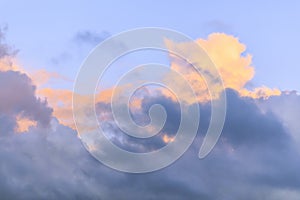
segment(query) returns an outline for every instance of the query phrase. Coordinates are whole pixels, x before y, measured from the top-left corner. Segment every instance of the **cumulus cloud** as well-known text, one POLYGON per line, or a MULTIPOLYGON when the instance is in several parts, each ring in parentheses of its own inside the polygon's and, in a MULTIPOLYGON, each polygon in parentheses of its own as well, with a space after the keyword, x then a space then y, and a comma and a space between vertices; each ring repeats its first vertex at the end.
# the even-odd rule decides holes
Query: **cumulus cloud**
MULTIPOLYGON (((228 113, 221 139, 211 154, 203 160, 199 160, 197 156, 205 131, 208 126, 210 115, 210 106, 206 104, 201 106, 202 121, 200 125, 198 136, 192 146, 184 156, 171 166, 158 172, 142 175, 128 175, 131 184, 130 187, 123 187, 119 194, 113 194, 119 199, 124 191, 126 194, 126 198, 135 199, 143 198, 148 199, 156 198, 173 199, 256 199, 268 198, 270 194, 273 199, 280 199, 287 195, 290 199, 296 199, 300 186, 300 178, 297 174, 297 169, 300 165, 299 154, 294 140, 281 122, 273 112, 264 112, 261 108, 257 106, 257 100, 247 97, 240 97, 237 91, 231 90, 227 90, 228 102, 227 113, 228 113), (141 182, 145 184, 134 184, 141 182)), ((146 110, 152 105, 156 103, 160 103, 166 106, 170 118, 162 132, 167 133, 167 137, 173 135, 179 121, 172 119, 180 114, 171 100, 164 97, 160 97, 149 101, 145 99, 141 106, 146 110)), ((152 140, 151 144, 124 138, 117 145, 123 142, 123 145, 134 147, 128 150, 145 148, 143 150, 152 151, 154 143, 160 148, 158 141, 152 140)), ((267 104, 271 101, 267 99, 259 99, 267 104)), ((121 131, 115 128, 114 132, 121 131)))
MULTIPOLYGON (((49 97, 44 95, 44 90, 47 90, 43 87, 52 79, 67 81, 71 81, 71 80, 55 72, 50 72, 44 69, 28 71, 18 64, 16 57, 17 50, 15 50, 9 45, 5 43, 5 32, 7 28, 0 28, 0 90, 1 88, 0 95, 1 100, 0 105, 1 112, 12 112, 8 113, 17 119, 15 129, 18 132, 22 132, 27 131, 30 126, 41 124, 45 126, 49 124, 53 109, 48 107, 46 100, 41 100, 49 97), (38 97, 35 96, 37 93, 38 97)), ((68 120, 72 120, 72 115, 68 112, 68 120)), ((67 100, 71 103, 71 97, 67 100)), ((69 125, 74 124, 69 122, 69 125)))
POLYGON ((99 165, 85 150, 76 135, 75 131, 58 123, 52 116, 52 109, 48 107, 47 102, 40 99, 35 95, 35 87, 27 76, 19 72, 11 71, 0 72, 0 118, 1 122, 0 131, 0 155, 1 161, 0 178, 0 192, 3 199, 55 199, 59 198, 68 199, 75 199, 98 198, 101 192, 93 184, 93 180, 86 175, 84 170, 89 170, 85 166, 93 166, 96 170, 99 165), (25 117, 37 123, 23 130, 23 134, 17 134, 16 129, 19 122, 19 116, 25 117))
POLYGON ((300 136, 299 132, 300 128, 300 123, 299 125, 298 120, 300 116, 300 98, 299 94, 295 91, 285 91, 279 96, 274 96, 270 98, 267 102, 262 100, 258 101, 258 104, 261 109, 265 112, 272 112, 281 122, 284 126, 286 130, 290 133, 295 140, 296 141, 300 144, 300 136))
MULTIPOLYGON (((231 88, 236 90, 243 96, 248 96, 254 98, 268 98, 269 96, 280 95, 281 91, 276 88, 272 89, 265 86, 254 88, 250 90, 246 88, 246 84, 250 82, 254 75, 254 68, 252 65, 252 56, 249 54, 245 54, 246 50, 246 45, 242 44, 236 37, 220 33, 216 33, 209 35, 207 39, 199 39, 195 41, 203 48, 214 63, 219 71, 224 83, 225 88, 231 88)), ((73 121, 71 100, 73 95, 72 91, 59 89, 47 88, 38 89, 38 95, 48 99, 49 103, 54 110, 54 116, 57 117, 62 124, 75 128, 73 121)), ((202 76, 197 73, 193 67, 174 56, 170 55, 171 66, 170 67, 184 76, 188 81, 194 90, 198 98, 198 99, 190 98, 190 103, 194 103, 195 101, 205 102, 211 99, 206 83, 202 76)), ((76 41, 80 43, 99 42, 101 35, 90 31, 79 31, 74 37, 76 41)), ((44 82, 50 78, 58 78, 66 80, 66 78, 54 73, 40 71, 44 73, 34 73, 30 75, 38 84, 44 82)), ((106 103, 110 101, 111 95, 114 88, 109 88, 96 95, 96 101, 106 103)), ((185 51, 188 49, 190 44, 186 43, 175 43, 171 41, 166 41, 166 46, 171 50, 175 48, 185 51)), ((164 95, 175 100, 176 98, 174 95, 166 90, 159 91, 164 95)), ((195 53, 189 51, 190 57, 195 62, 202 59, 198 55, 194 55, 195 53)), ((130 102, 136 107, 140 107, 141 99, 134 97, 134 101, 130 102)), ((177 83, 174 77, 170 77, 166 76, 165 79, 167 83, 173 84, 177 83)), ((185 89, 183 88, 180 95, 185 95, 186 93, 185 89)), ((121 90, 125 88, 117 88, 121 90)))
MULTIPOLYGON (((209 35, 207 39, 199 39, 195 41, 198 45, 202 47, 216 67, 223 81, 225 88, 230 88, 239 91, 244 96, 250 96, 254 98, 266 98, 273 95, 280 95, 281 92, 277 89, 272 89, 265 87, 255 88, 252 90, 247 90, 246 85, 253 78, 255 71, 252 65, 252 55, 248 54, 245 54, 246 50, 246 45, 242 44, 239 39, 233 36, 222 33, 214 33, 209 35)), ((210 99, 206 84, 212 85, 213 84, 204 79, 203 75, 199 74, 190 64, 182 61, 179 57, 171 54, 170 56, 171 62, 171 68, 184 76, 196 92, 199 101, 206 101, 210 99)), ((191 50, 192 44, 190 43, 177 43, 166 39, 166 45, 169 50, 178 49, 181 51, 189 53, 189 62, 192 63, 201 63, 202 58, 197 53, 191 50)), ((184 88, 182 92, 184 93, 184 88)))
POLYGON ((18 115, 22 116, 35 121, 39 124, 43 126, 49 125, 51 117, 52 109, 47 106, 47 102, 40 99, 35 96, 35 86, 33 86, 30 79, 26 75, 19 72, 11 71, 0 72, 0 100, 1 98, 0 106, 0 110, 1 114, 6 114, 4 115, 16 117, 18 115))
POLYGON ((238 90, 244 87, 247 82, 253 78, 254 74, 254 69, 251 65, 252 57, 250 54, 242 55, 246 51, 246 46, 243 44, 236 38, 232 36, 220 33, 214 33, 209 35, 207 40, 202 39, 198 39, 196 42, 205 50, 217 67, 224 81, 225 87, 234 89, 238 90))
MULTIPOLYGON (((59 122, 52 114, 52 109, 48 105, 47 101, 38 98, 36 88, 28 76, 20 72, 7 70, 0 72, 0 174, 0 194, 3 199, 131 199, 201 199, 205 200, 224 199, 243 199, 247 200, 271 199, 278 200, 282 199, 297 200, 300 194, 300 176, 298 172, 300 165, 300 160, 297 140, 293 139, 298 135, 298 120, 299 95, 295 93, 283 93, 276 97, 256 99, 250 95, 242 97, 239 91, 250 77, 251 72, 244 76, 244 82, 238 81, 229 81, 235 88, 226 90, 228 99, 227 106, 227 117, 221 138, 215 148, 209 156, 201 160, 197 157, 199 149, 210 120, 210 103, 201 103, 201 118, 199 132, 195 141, 185 154, 176 162, 172 165, 156 172, 143 174, 128 174, 115 171, 106 167, 93 158, 84 148, 75 131, 59 122), (23 134, 15 134, 21 117, 37 122, 22 130, 23 134)), ((112 91, 108 90, 98 97, 98 103, 96 107, 108 136, 118 145, 132 151, 143 152, 159 148, 169 142, 176 132, 180 121, 180 110, 177 102, 164 93, 152 94, 147 96, 146 92, 132 104, 138 110, 132 110, 133 118, 140 124, 149 122, 148 111, 152 104, 162 104, 169 115, 161 134, 149 141, 132 139, 119 130, 112 118, 109 101, 112 91)), ((65 108, 68 116, 71 91, 54 92, 45 90, 45 96, 57 97, 58 101, 54 101, 55 105, 65 108)), ((238 45, 231 52, 240 52, 243 48, 238 45)), ((60 115, 64 115, 64 110, 60 110, 60 115)))
MULTIPOLYGON (((13 132, 16 121, 15 117, 8 117, 16 112, 14 107, 10 107, 11 111, 0 109, 1 133, 7 132, 7 135, 0 134, 0 157, 2 161, 0 172, 0 192, 2 197, 8 199, 58 199, 150 199, 216 199, 262 199, 267 198, 278 199, 287 198, 296 200, 299 194, 300 178, 297 174, 300 164, 299 156, 293 139, 280 120, 274 113, 262 110, 257 104, 257 100, 247 97, 240 97, 235 90, 227 90, 228 101, 227 118, 221 139, 211 154, 203 160, 199 160, 197 156, 202 140, 210 119, 210 104, 201 104, 201 119, 199 132, 197 138, 187 152, 175 164, 156 172, 136 175, 117 172, 104 166, 93 158, 83 147, 74 130, 60 124, 52 117, 50 128, 44 128, 37 126, 33 126, 24 134, 17 134, 13 132)), ((163 130, 169 138, 176 132, 179 121, 178 117, 180 113, 177 103, 171 99, 163 96, 142 99, 141 105, 142 111, 137 115, 147 115, 147 111, 151 105, 159 103, 165 106, 169 117, 163 130)), ((158 138, 149 142, 133 141, 129 139, 121 141, 118 145, 131 145, 135 143, 146 150, 161 147, 163 140, 158 138)), ((17 79, 25 79, 24 85, 33 89, 31 83, 18 72, 9 72, 15 75, 3 74, 18 82, 15 76, 21 76, 17 79)), ((109 113, 108 104, 98 104, 98 111, 109 113)), ((35 104, 44 105, 44 109, 48 110, 47 106, 35 99, 35 104)), ((266 104, 270 103, 271 99, 259 99, 266 104)), ((6 98, 15 97, 13 93, 6 93, 6 98)), ((113 134, 123 134, 119 130, 115 129, 113 134)), ((114 127, 110 127, 108 134, 112 134, 114 127)), ((28 106, 34 110, 37 106, 28 106)))

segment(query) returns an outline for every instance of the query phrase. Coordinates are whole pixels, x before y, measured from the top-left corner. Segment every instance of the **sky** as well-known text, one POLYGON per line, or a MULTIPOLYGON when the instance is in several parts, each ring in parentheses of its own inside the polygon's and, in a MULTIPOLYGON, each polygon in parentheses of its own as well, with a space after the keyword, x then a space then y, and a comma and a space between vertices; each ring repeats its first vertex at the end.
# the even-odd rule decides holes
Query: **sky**
POLYGON ((276 87, 282 90, 299 89, 297 82, 297 71, 296 62, 299 43, 297 39, 299 32, 299 3, 295 1, 286 2, 260 1, 243 2, 237 1, 229 1, 226 5, 217 1, 192 1, 177 3, 166 1, 154 3, 150 2, 137 2, 130 3, 109 1, 105 2, 91 1, 87 2, 79 1, 66 1, 58 3, 54 1, 41 2, 35 1, 18 2, 10 1, 1 1, 4 8, 1 12, 1 22, 9 27, 8 41, 20 50, 19 56, 24 65, 33 68, 47 67, 53 71, 58 71, 73 79, 82 61, 93 47, 92 45, 83 50, 73 50, 72 42, 78 33, 88 31, 96 34, 100 37, 108 34, 113 35, 132 28, 149 26, 170 28, 184 33, 195 39, 202 38, 213 32, 224 32, 238 37, 247 47, 247 52, 253 55, 253 63, 256 71, 255 84, 262 84, 272 87, 276 87), (66 59, 65 63, 60 65, 52 65, 51 60, 73 53, 72 57, 79 57, 81 58, 66 59))
MULTIPOLYGON (((300 138, 299 125, 300 109, 298 55, 300 28, 300 3, 296 1, 225 1, 186 1, 182 2, 166 1, 72 1, 27 1, 1 0, 0 25, 0 136, 0 195, 5 199, 189 199, 213 200, 220 199, 284 199, 295 200, 300 196, 300 177, 298 171, 300 164, 300 138), (144 27, 155 27, 171 29, 189 36, 193 41, 179 43, 168 39, 164 44, 169 51, 176 50, 187 56, 194 63, 201 63, 201 55, 192 49, 194 43, 201 46, 215 65, 224 83, 222 90, 227 96, 225 121, 219 140, 209 155, 202 159, 198 158, 199 148, 203 142, 211 120, 213 102, 220 100, 220 96, 209 96, 205 80, 188 64, 169 53, 150 50, 139 51, 124 56, 115 61, 106 72, 96 91, 95 106, 97 118, 108 139, 115 145, 130 152, 141 153, 153 151, 175 143, 182 116, 176 95, 183 99, 186 109, 199 107, 200 121, 195 123, 199 126, 195 139, 179 159, 162 169, 152 172, 139 174, 122 172, 112 169, 96 159, 104 147, 94 142, 86 144, 73 118, 72 99, 77 76, 86 59, 98 44, 121 32, 144 27), (157 86, 139 88, 129 102, 131 116, 138 125, 150 124, 149 113, 151 106, 159 104, 164 107, 167 118, 164 125, 156 136, 149 139, 132 137, 120 127, 110 103, 114 86, 122 76, 135 66, 150 62, 161 63, 180 74, 194 92, 192 96, 175 76, 168 72, 155 74, 155 78, 176 89, 175 94, 157 86)), ((78 111, 87 111, 88 97, 80 95, 78 111)), ((124 84, 117 87, 116 94, 131 90, 124 84)), ((143 78, 137 78, 131 85, 138 83, 143 78)), ((116 43, 116 49, 122 48, 122 44, 116 43)), ((119 100, 116 106, 122 106, 123 101, 119 100)), ((193 121, 194 117, 186 116, 193 121)))

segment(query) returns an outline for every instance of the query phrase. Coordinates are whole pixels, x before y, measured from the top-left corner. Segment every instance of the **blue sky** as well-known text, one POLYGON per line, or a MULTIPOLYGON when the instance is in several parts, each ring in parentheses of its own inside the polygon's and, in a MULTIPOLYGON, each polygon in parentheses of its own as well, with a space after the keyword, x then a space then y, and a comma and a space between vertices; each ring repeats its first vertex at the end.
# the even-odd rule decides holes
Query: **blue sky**
POLYGON ((8 25, 8 31, 7 38, 10 43, 20 49, 19 58, 26 68, 37 68, 44 67, 52 71, 58 71, 73 80, 82 61, 94 46, 89 46, 79 52, 75 48, 72 42, 76 34, 81 31, 89 31, 100 34, 104 32, 112 35, 133 28, 149 26, 171 28, 186 34, 193 38, 206 38, 211 32, 222 32, 236 36, 247 46, 247 53, 253 54, 253 63, 256 73, 253 81, 253 85, 265 85, 272 88, 274 87, 284 90, 300 89, 298 81, 298 52, 300 29, 300 22, 299 3, 295 1, 284 2, 264 1, 228 1, 224 2, 214 1, 189 1, 176 3, 172 1, 162 1, 153 3, 149 1, 132 1, 128 3, 124 1, 65 1, 61 2, 51 1, 46 2, 34 1, 21 2, 4 0, 1 5, 6 8, 0 12, 1 25, 8 25), (77 51, 75 55, 60 65, 52 63, 51 59, 58 57, 65 53, 73 54, 77 51))

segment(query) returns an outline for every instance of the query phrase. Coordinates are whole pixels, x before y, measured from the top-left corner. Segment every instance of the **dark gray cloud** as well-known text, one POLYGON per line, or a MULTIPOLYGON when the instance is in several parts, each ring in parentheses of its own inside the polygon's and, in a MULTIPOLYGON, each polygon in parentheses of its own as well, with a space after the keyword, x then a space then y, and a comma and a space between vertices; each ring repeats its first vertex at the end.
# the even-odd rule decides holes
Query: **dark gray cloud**
POLYGON ((291 134, 296 141, 300 144, 300 136, 299 132, 300 128, 300 122, 299 124, 298 120, 300 117, 300 98, 299 93, 298 95, 296 91, 291 91, 289 92, 285 92, 282 94, 283 95, 270 97, 268 101, 266 101, 260 100, 258 103, 260 108, 266 112, 270 112, 274 114, 284 125, 286 130, 291 133, 291 134))
MULTIPOLYGON (((274 112, 267 111, 258 106, 258 101, 250 98, 241 98, 234 90, 227 90, 228 103, 226 120, 223 132, 219 142, 211 154, 206 158, 200 161, 197 157, 202 140, 209 123, 210 113, 210 104, 201 105, 201 121, 198 136, 193 144, 186 154, 171 166, 160 171, 148 174, 140 175, 126 175, 130 184, 130 188, 126 187, 119 190, 120 193, 113 193, 117 200, 124 195, 131 199, 154 199, 158 198, 169 199, 260 199, 280 199, 284 198, 293 199, 297 199, 299 195, 300 183, 300 177, 296 171, 300 166, 299 149, 296 142, 280 119, 276 116, 274 112)), ((143 100, 143 114, 147 115, 147 111, 150 106, 156 103, 167 104, 166 109, 170 118, 167 123, 164 129, 168 134, 172 135, 177 131, 171 126, 178 126, 178 117, 179 113, 175 103, 164 97, 157 97, 143 100)), ((152 141, 149 148, 149 143, 140 142, 123 137, 117 144, 121 146, 131 146, 130 150, 134 149, 153 150, 153 145, 157 144, 157 140, 152 141)), ((110 124, 110 134, 123 134, 112 124, 110 124)), ((259 99, 265 104, 272 104, 273 98, 267 100, 259 99)), ((102 109, 108 109, 103 104, 102 109)), ((300 101, 294 104, 299 106, 300 101)), ((276 97, 281 98, 285 99, 285 97, 276 97)))
MULTIPOLYGON (((277 200, 282 199, 297 200, 300 194, 300 176, 298 172, 300 165, 299 151, 295 142, 278 117, 272 112, 267 112, 259 107, 253 99, 240 97, 232 90, 227 91, 228 99, 227 118, 223 133, 213 152, 205 159, 199 160, 197 156, 210 116, 210 105, 201 105, 201 121, 198 136, 187 152, 177 161, 172 165, 160 171, 144 174, 132 174, 120 173, 104 166, 96 160, 86 151, 73 130, 58 123, 55 119, 51 118, 51 126, 44 128, 40 126, 30 128, 29 132, 22 134, 17 134, 12 131, 15 124, 15 113, 24 112, 33 118, 40 119, 46 113, 45 121, 49 120, 50 110, 45 103, 34 96, 34 87, 26 76, 15 72, 0 73, 1 100, 0 105, 1 134, 0 139, 0 194, 2 199, 107 199, 111 200, 144 199, 192 199, 211 200, 220 199, 224 200, 237 199, 253 200, 268 199, 277 200), (6 91, 5 86, 11 89, 6 91), (34 113, 38 111, 41 116, 34 113)), ((157 102, 165 105, 169 116, 165 130, 169 134, 174 134, 178 125, 179 110, 176 103, 162 96, 158 96, 143 100, 142 114, 146 115, 149 107, 157 102)), ((110 112, 106 105, 99 105, 98 110, 110 112)), ((108 130, 115 133, 114 123, 108 130)), ((262 100, 267 105, 271 100, 262 100)), ((151 143, 142 143, 142 147, 151 143)))
POLYGON ((223 134, 226 138, 232 145, 237 146, 241 145, 245 143, 254 147, 257 145, 259 146, 264 145, 276 145, 279 147, 286 145, 285 143, 289 138, 284 129, 281 123, 278 119, 273 113, 269 112, 262 112, 257 106, 254 99, 249 98, 245 98, 241 99, 237 97, 238 95, 232 90, 227 90, 227 96, 229 99, 227 106, 228 113, 226 117, 225 125, 223 130, 223 134))
POLYGON ((164 126, 161 132, 154 136, 150 138, 145 139, 132 137, 124 133, 116 124, 113 120, 110 104, 98 103, 96 107, 98 111, 98 113, 110 116, 110 120, 102 124, 102 128, 107 132, 107 137, 111 138, 114 143, 124 149, 129 151, 143 153, 160 149, 161 148, 166 145, 163 140, 163 136, 166 135, 170 137, 175 136, 180 123, 180 108, 178 103, 174 102, 170 99, 163 96, 156 96, 154 97, 148 96, 142 100, 142 109, 132 115, 133 119, 137 124, 142 125, 146 125, 150 123, 150 119, 148 115, 149 110, 152 105, 157 104, 162 105, 165 109, 168 117, 164 126))

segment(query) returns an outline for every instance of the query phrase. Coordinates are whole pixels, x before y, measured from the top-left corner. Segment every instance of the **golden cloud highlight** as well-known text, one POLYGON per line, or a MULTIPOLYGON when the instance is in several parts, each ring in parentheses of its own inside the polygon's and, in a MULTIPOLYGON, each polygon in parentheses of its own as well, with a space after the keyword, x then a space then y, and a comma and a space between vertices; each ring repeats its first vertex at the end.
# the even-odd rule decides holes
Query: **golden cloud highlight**
MULTIPOLYGON (((256 88, 252 91, 247 90, 245 87, 248 82, 253 78, 255 72, 252 63, 252 56, 249 54, 243 55, 246 50, 246 46, 233 36, 227 35, 223 33, 213 33, 208 36, 207 40, 201 39, 196 40, 196 43, 204 49, 215 65, 223 80, 224 87, 233 89, 239 92, 241 96, 248 96, 254 98, 267 98, 273 95, 279 95, 282 93, 277 89, 272 89, 265 87, 256 88)), ((172 69, 183 75, 192 87, 196 94, 199 102, 205 102, 211 99, 210 94, 208 93, 206 81, 193 67, 186 63, 179 60, 179 58, 174 55, 170 54, 171 62, 171 69, 172 69)), ((187 43, 175 43, 166 39, 166 45, 168 49, 179 48, 184 51, 188 51, 191 55, 188 60, 192 63, 199 63, 200 56, 194 55, 190 47, 193 44, 187 43)), ((169 80, 169 82, 174 82, 174 80, 169 80)), ((184 95, 184 90, 182 92, 184 95)))
POLYGON ((255 99, 263 98, 265 99, 271 96, 280 96, 282 92, 278 89, 274 88, 274 89, 269 88, 265 86, 261 86, 263 87, 255 88, 254 90, 250 91, 246 89, 243 89, 239 91, 241 96, 254 98, 255 99))
POLYGON ((19 133, 27 132, 28 131, 30 127, 38 125, 37 124, 37 122, 33 120, 31 120, 20 115, 18 115, 16 119, 17 125, 15 129, 16 132, 19 133))
POLYGON ((167 135, 164 135, 162 138, 163 142, 165 143, 169 143, 174 141, 176 139, 173 137, 171 137, 167 135))
MULTIPOLYGON (((74 129, 76 128, 74 122, 73 118, 72 103, 73 92, 70 90, 63 90, 48 88, 45 88, 37 90, 37 95, 43 98, 46 98, 48 103, 53 109, 53 115, 58 119, 60 123, 66 126, 68 126, 74 129)), ((95 95, 95 102, 98 103, 98 102, 105 103, 107 104, 111 102, 111 98, 114 92, 119 92, 121 91, 123 87, 121 85, 120 87, 115 89, 115 91, 114 90, 114 88, 110 88, 102 91, 95 95)), ((82 95, 76 94, 82 103, 83 107, 89 100, 90 96, 86 95, 82 95)))
POLYGON ((15 59, 11 57, 5 57, 1 59, 0 60, 0 71, 8 71, 10 70, 15 71, 26 72, 20 67, 18 67, 20 66, 15 63, 17 63, 15 59))
POLYGON ((223 79, 225 87, 234 89, 239 90, 244 87, 246 83, 252 79, 254 75, 254 69, 251 65, 252 59, 252 55, 248 54, 244 56, 242 54, 245 52, 246 48, 245 44, 240 43, 238 39, 232 36, 220 33, 216 33, 209 35, 207 40, 200 39, 196 41, 207 53, 214 63, 218 69, 223 79))
POLYGON ((45 88, 37 90, 37 95, 43 98, 46 98, 48 103, 53 109, 53 114, 59 121, 61 123, 72 128, 76 128, 75 127, 73 120, 72 111, 72 91, 68 90, 61 90, 48 88, 45 88))

